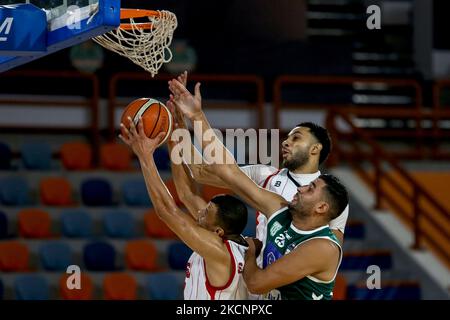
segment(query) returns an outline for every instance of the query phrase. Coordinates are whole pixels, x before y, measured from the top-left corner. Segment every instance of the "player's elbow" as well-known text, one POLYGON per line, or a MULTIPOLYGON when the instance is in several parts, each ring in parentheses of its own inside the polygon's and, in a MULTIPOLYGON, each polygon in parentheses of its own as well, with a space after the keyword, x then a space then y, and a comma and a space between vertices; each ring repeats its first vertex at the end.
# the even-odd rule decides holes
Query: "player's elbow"
POLYGON ((246 281, 247 288, 250 293, 255 294, 263 294, 267 292, 267 291, 261 284, 261 283, 254 279, 255 277, 248 279, 246 281))
POLYGON ((247 288, 248 291, 253 294, 261 294, 265 293, 262 283, 263 279, 259 279, 258 272, 254 272, 250 273, 244 271, 244 280, 246 284, 247 288))

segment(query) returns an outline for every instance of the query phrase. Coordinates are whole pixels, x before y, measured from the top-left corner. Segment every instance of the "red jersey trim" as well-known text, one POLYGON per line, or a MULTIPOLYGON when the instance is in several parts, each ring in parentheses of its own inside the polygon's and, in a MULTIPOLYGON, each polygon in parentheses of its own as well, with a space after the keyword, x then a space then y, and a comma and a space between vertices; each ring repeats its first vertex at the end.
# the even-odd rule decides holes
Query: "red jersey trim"
POLYGON ((231 271, 230 276, 227 282, 224 286, 220 287, 216 287, 210 284, 207 274, 206 269, 206 264, 204 258, 203 260, 205 276, 206 282, 205 280, 205 285, 208 292, 211 298, 211 300, 215 300, 215 295, 217 291, 224 290, 228 288, 231 284, 236 274, 236 268, 234 256, 231 249, 230 245, 228 241, 224 241, 231 258, 231 271))

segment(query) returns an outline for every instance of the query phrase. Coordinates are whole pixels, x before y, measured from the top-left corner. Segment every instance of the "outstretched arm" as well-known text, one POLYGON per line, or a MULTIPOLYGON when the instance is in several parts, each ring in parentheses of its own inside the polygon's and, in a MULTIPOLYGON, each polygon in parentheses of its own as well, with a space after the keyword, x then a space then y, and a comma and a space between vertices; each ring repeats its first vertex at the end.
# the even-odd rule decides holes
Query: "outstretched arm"
MULTIPOLYGON (((171 169, 174 183, 179 197, 190 213, 197 221, 199 210, 205 208, 207 205, 206 201, 199 195, 198 187, 191 177, 189 170, 184 162, 180 164, 176 161, 171 161, 171 169)), ((169 101, 167 104, 174 118, 174 129, 186 129, 183 116, 180 111, 176 109, 174 105, 169 101)), ((174 150, 175 141, 170 140, 169 138, 168 143, 169 152, 172 158, 174 150)), ((187 74, 186 72, 177 78, 183 83, 186 84, 187 78, 187 74)), ((193 145, 190 151, 195 152, 193 145)), ((184 155, 176 155, 182 157, 184 155)))
POLYGON ((339 262, 340 249, 335 244, 328 240, 322 239, 314 239, 298 246, 298 247, 288 254, 275 261, 264 269, 261 269, 257 266, 255 258, 255 245, 251 239, 248 239, 249 247, 246 254, 243 276, 249 291, 255 294, 263 294, 275 289, 294 282, 310 275, 328 280, 333 277, 339 262))
POLYGON ((253 207, 263 213, 268 217, 281 208, 286 206, 287 202, 284 198, 277 194, 264 189, 255 184, 248 176, 239 169, 233 157, 216 136, 201 108, 201 102, 200 85, 198 82, 195 87, 195 97, 177 80, 173 80, 169 82, 169 87, 173 95, 171 99, 180 111, 195 124, 196 121, 198 126, 203 130, 194 130, 197 140, 202 141, 201 146, 215 151, 209 155, 208 152, 204 152, 204 156, 205 160, 212 164, 201 167, 206 173, 217 175, 225 184, 245 201, 253 207), (204 140, 205 135, 211 136, 211 140, 204 140))
POLYGON ((150 197, 158 215, 174 232, 178 237, 192 249, 204 257, 206 261, 210 260, 219 261, 227 261, 228 257, 227 251, 220 237, 213 233, 199 226, 192 218, 177 207, 172 197, 163 182, 157 170, 153 157, 154 151, 164 135, 163 133, 159 134, 157 138, 153 139, 146 137, 143 128, 142 117, 139 121, 137 130, 133 123, 132 119, 128 117, 130 124, 130 130, 127 130, 123 124, 121 124, 126 136, 119 136, 133 151, 138 157, 150 197))

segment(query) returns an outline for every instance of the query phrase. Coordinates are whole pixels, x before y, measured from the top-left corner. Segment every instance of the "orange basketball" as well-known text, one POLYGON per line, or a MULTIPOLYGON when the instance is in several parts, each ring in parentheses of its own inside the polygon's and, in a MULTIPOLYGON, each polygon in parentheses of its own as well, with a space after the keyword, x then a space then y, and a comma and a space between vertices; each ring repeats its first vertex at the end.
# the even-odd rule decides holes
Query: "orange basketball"
MULTIPOLYGON (((159 101, 151 98, 141 98, 131 102, 125 109, 120 120, 129 130, 129 122, 128 117, 131 117, 136 127, 141 116, 143 120, 144 130, 147 137, 154 138, 161 132, 167 132, 163 140, 160 144, 163 144, 167 139, 171 133, 172 129, 172 115, 166 106, 159 101)), ((124 135, 123 129, 121 134, 124 135)))

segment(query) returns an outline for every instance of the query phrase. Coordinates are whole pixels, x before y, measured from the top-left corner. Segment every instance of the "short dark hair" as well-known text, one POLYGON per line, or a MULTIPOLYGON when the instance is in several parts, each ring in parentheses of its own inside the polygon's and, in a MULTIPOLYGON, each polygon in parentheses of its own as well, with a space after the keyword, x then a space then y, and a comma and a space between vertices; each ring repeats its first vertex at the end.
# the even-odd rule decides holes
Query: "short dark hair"
POLYGON ((332 145, 331 140, 329 133, 327 129, 317 124, 310 122, 305 122, 298 124, 297 127, 304 127, 309 128, 309 129, 311 133, 318 141, 322 146, 322 149, 320 153, 319 160, 319 165, 323 163, 327 158, 331 150, 332 145))
POLYGON ((348 204, 348 195, 347 191, 345 187, 339 180, 339 179, 332 175, 328 174, 322 174, 318 177, 325 182, 326 186, 325 189, 327 193, 327 196, 330 202, 330 220, 337 218, 344 210, 348 204))
POLYGON ((246 205, 239 199, 233 196, 224 194, 222 195, 218 195, 212 198, 210 201, 217 205, 218 209, 217 222, 223 229, 226 235, 238 235, 242 233, 247 223, 248 214, 246 205))

